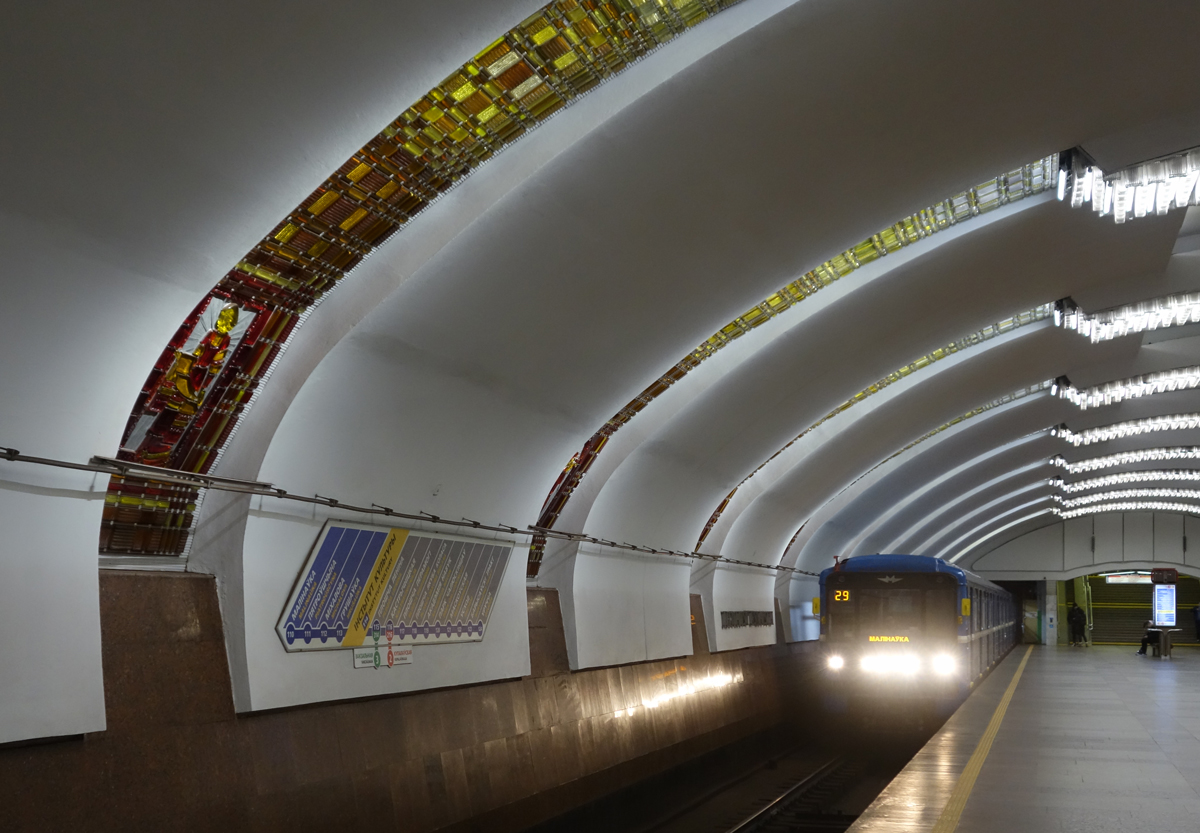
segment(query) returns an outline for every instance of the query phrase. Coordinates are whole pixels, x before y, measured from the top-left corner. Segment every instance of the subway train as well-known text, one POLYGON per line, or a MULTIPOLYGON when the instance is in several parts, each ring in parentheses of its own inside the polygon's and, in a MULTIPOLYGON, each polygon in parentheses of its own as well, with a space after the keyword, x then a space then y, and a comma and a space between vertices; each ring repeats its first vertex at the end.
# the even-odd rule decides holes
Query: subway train
POLYGON ((940 713, 955 705, 1013 646, 1018 636, 1019 616, 1012 596, 997 585, 938 558, 915 555, 883 554, 851 557, 820 573, 820 595, 817 601, 826 678, 826 703, 838 711, 861 701, 897 706, 905 701, 932 706, 940 713))

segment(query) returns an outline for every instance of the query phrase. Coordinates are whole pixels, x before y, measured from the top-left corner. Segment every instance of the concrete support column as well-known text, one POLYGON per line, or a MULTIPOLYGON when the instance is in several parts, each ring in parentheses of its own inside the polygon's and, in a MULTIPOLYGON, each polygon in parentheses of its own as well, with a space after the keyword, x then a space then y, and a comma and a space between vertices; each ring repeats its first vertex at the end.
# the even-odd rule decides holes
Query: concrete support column
POLYGON ((1043 601, 1041 609, 1044 626, 1042 630, 1042 645, 1056 645, 1059 624, 1058 619, 1058 607, 1057 588, 1058 582, 1054 580, 1046 580, 1041 594, 1043 601))

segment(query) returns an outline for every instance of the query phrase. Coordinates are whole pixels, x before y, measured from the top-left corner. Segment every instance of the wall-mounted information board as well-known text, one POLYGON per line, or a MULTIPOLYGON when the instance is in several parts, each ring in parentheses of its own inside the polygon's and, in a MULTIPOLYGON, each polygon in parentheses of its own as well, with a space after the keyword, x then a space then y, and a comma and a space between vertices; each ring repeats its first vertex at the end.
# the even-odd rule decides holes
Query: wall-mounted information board
POLYGON ((352 648, 377 642, 424 644, 481 641, 512 550, 512 542, 475 540, 400 529, 364 526, 330 520, 322 530, 276 627, 280 638, 288 652, 352 648))

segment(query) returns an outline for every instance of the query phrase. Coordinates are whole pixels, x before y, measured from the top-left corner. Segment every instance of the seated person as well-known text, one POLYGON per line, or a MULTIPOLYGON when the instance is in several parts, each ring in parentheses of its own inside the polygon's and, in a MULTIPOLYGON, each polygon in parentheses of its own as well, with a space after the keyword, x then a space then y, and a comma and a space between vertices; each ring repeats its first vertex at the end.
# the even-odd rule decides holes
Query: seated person
POLYGON ((1148 645, 1157 645, 1159 641, 1160 632, 1150 630, 1154 625, 1153 620, 1145 620, 1143 627, 1143 633, 1140 650, 1136 652, 1139 655, 1146 655, 1148 645))

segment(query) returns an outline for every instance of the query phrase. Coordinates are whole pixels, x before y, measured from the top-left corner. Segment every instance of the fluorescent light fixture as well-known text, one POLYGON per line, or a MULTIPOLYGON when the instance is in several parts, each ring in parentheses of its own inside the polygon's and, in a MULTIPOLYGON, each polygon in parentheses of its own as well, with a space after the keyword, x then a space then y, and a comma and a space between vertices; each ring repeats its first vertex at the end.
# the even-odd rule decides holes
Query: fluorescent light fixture
POLYGON ((1200 427, 1200 413, 1191 413, 1160 416, 1117 423, 1076 432, 1063 425, 1051 429, 1052 435, 1059 437, 1077 447, 1133 436, 1161 431, 1194 429, 1200 427))
POLYGON ((1200 515, 1200 505, 1171 502, 1147 501, 1130 501, 1081 507, 1076 509, 1055 508, 1055 514, 1064 519, 1068 519, 1106 512, 1125 512, 1148 511, 1169 512, 1196 515, 1200 515))
POLYGON ((1068 494, 1137 483, 1185 481, 1195 482, 1200 481, 1200 470, 1145 470, 1147 471, 1125 472, 1069 483, 1059 480, 1054 480, 1050 483, 1068 494))
POLYGON ((1181 293, 1103 310, 1091 315, 1086 314, 1069 298, 1058 302, 1055 319, 1057 326, 1075 331, 1088 338, 1094 343, 1110 340, 1132 334, 1200 322, 1200 293, 1181 293))
POLYGON ((1200 490, 1160 487, 1158 488, 1141 488, 1105 491, 1092 494, 1069 498, 1055 495, 1055 500, 1066 509, 1073 509, 1091 504, 1108 501, 1157 500, 1169 499, 1174 500, 1191 500, 1200 501, 1200 490))
POLYGON ((1057 384, 1056 395, 1083 409, 1105 406, 1136 398, 1169 392, 1194 389, 1200 386, 1200 366, 1189 366, 1130 378, 1125 380, 1110 382, 1084 389, 1077 388, 1069 384, 1057 384))
POLYGON ((1117 224, 1126 222, 1130 215, 1141 217, 1151 214, 1162 215, 1173 209, 1200 204, 1200 147, 1138 164, 1107 175, 1078 150, 1068 151, 1060 165, 1057 194, 1060 201, 1070 200, 1072 208, 1079 208, 1090 201, 1094 212, 1101 216, 1112 215, 1117 224))
POLYGON ((1078 474, 1126 465, 1148 462, 1162 462, 1182 460, 1200 460, 1200 447, 1160 447, 1100 456, 1072 462, 1068 462, 1061 456, 1056 456, 1051 459, 1051 463, 1066 470, 1070 474, 1078 474))

